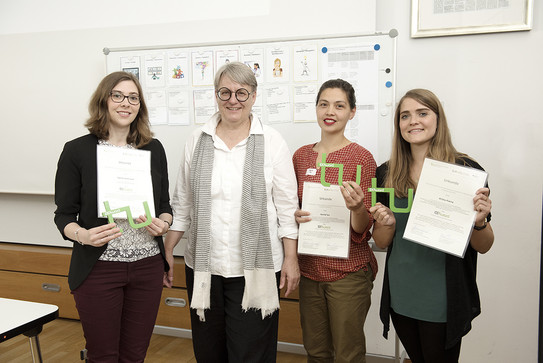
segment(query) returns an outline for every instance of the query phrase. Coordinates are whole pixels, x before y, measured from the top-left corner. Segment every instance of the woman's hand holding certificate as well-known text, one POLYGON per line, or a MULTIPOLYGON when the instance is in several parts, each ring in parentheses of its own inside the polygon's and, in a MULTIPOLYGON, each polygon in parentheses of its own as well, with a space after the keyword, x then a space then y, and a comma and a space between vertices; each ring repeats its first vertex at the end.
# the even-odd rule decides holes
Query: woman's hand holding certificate
MULTIPOLYGON (((103 217, 108 208, 104 204, 106 201, 111 210, 115 210, 119 208, 124 209, 129 208, 131 215, 135 218, 140 215, 145 215, 146 211, 143 203, 146 201, 150 216, 155 216, 153 189, 151 175, 151 165, 150 152, 143 150, 118 148, 98 145, 97 148, 97 157, 98 206, 99 216, 103 217)), ((115 214, 115 218, 127 218, 127 214, 122 212, 115 214)))
MULTIPOLYGON (((296 211, 296 218, 300 225, 298 244, 298 253, 332 257, 347 258, 349 249, 350 237, 350 210, 346 208, 346 201, 338 185, 331 185, 327 187, 319 183, 314 183, 304 182, 304 187, 302 205, 302 211, 296 211)), ((356 198, 354 194, 352 200, 356 198)))
POLYGON ((424 164, 408 221, 405 229, 404 238, 463 258, 477 216, 487 215, 491 206, 484 200, 489 198, 481 191, 481 197, 474 199, 474 195, 484 187, 487 177, 487 173, 480 170, 425 158, 424 164), (474 201, 476 205, 474 210, 474 201))

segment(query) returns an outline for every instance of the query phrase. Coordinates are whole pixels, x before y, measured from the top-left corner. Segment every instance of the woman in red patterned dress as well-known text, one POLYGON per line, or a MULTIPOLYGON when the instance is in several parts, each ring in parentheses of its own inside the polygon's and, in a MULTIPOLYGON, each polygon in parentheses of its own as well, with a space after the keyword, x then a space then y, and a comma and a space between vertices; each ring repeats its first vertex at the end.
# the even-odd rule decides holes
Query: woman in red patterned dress
MULTIPOLYGON (((321 87, 317 96, 316 109, 318 124, 321 129, 321 139, 317 143, 303 146, 296 151, 293 158, 298 184, 299 201, 303 201, 303 182, 321 183, 321 174, 324 170, 318 166, 325 153, 326 163, 343 164, 343 183, 339 186, 347 207, 350 211, 350 237, 348 258, 342 258, 299 254, 299 264, 301 272, 300 291, 300 308, 304 347, 308 354, 308 362, 365 362, 365 347, 364 324, 371 302, 371 292, 377 269, 377 262, 368 242, 373 221, 370 213, 371 199, 368 189, 375 174, 376 164, 371 153, 361 146, 347 139, 344 134, 347 123, 355 116, 356 110, 355 92, 351 84, 340 79, 326 81, 321 87), (360 185, 355 182, 359 165, 361 166, 360 185)), ((338 168, 325 168, 325 180, 328 184, 338 184, 338 168)), ((295 215, 298 223, 304 223, 312 220, 309 211, 298 210, 295 215)))

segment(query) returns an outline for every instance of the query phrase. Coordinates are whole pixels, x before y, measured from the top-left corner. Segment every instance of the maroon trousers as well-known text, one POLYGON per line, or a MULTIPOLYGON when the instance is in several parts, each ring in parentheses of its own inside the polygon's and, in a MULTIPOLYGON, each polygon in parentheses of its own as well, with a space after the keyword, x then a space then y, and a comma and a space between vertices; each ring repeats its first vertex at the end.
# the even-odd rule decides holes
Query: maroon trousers
POLYGON ((88 352, 88 363, 124 362, 128 363, 143 362, 146 354, 154 326, 160 303, 164 270, 164 263, 161 254, 134 262, 118 262, 98 261, 85 281, 76 289, 72 291, 82 324, 88 352))

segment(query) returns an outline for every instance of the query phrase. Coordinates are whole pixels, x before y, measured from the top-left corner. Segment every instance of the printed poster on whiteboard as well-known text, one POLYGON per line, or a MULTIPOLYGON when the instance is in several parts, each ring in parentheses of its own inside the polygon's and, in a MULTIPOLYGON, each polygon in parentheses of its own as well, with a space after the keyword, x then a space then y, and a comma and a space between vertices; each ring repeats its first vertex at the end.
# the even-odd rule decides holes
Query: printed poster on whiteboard
POLYGON ((213 51, 193 51, 192 54, 192 74, 193 86, 208 86, 213 85, 214 78, 213 65, 213 51))

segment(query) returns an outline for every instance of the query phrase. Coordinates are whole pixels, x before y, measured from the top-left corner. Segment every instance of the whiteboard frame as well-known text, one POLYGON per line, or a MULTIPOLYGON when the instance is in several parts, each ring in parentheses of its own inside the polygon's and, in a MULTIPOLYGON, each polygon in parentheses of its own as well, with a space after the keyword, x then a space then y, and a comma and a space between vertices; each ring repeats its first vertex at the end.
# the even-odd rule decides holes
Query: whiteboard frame
MULTIPOLYGON (((269 39, 259 39, 238 41, 195 43, 110 48, 105 46, 102 51, 105 57, 106 73, 121 69, 119 65, 113 65, 120 57, 138 54, 142 56, 144 52, 168 51, 173 49, 192 50, 199 48, 212 47, 216 49, 221 49, 229 47, 242 47, 248 45, 260 45, 264 47, 273 43, 318 42, 330 40, 348 42, 352 39, 380 37, 387 41, 383 46, 383 58, 379 58, 378 91, 378 109, 376 113, 378 119, 377 150, 371 150, 378 164, 387 160, 390 152, 393 129, 392 121, 395 104, 396 82, 396 52, 398 31, 394 28, 387 32, 361 33, 354 33, 333 35, 290 37, 269 39), (384 86, 386 80, 390 81, 392 85, 388 88, 384 86), (380 67, 385 63, 389 73, 380 67)), ((317 141, 320 137, 320 129, 312 122, 291 122, 269 125, 278 130, 286 140, 292 153, 300 146, 317 141), (297 139, 296 135, 304 135, 297 139)), ((168 162, 170 166, 170 178, 172 182, 177 174, 178 163, 176 159, 181 154, 181 148, 177 148, 176 154, 172 153, 166 146, 171 135, 173 128, 181 128, 179 133, 187 135, 202 125, 195 123, 192 115, 190 125, 153 125, 152 128, 157 138, 165 145, 168 157, 168 162)), ((189 88, 194 89, 198 87, 191 84, 189 88)), ((290 85, 296 82, 289 80, 290 85)), ((176 140, 183 144, 183 140, 176 140)), ((270 84, 265 82, 264 86, 270 84)))

